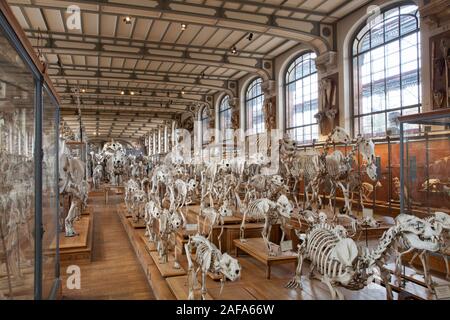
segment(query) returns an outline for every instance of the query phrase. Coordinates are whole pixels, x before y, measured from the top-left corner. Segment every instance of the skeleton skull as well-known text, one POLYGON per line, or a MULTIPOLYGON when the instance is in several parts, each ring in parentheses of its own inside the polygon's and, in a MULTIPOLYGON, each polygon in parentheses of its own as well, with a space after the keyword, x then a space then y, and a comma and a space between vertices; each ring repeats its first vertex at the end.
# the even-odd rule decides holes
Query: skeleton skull
POLYGON ((439 240, 440 232, 429 221, 421 219, 415 216, 405 214, 401 214, 395 218, 396 223, 399 228, 400 232, 402 233, 403 239, 407 241, 410 246, 420 250, 426 250, 434 252, 439 250, 439 240))
POLYGON ((293 207, 292 205, 285 195, 282 195, 278 198, 277 203, 277 207, 279 212, 282 216, 286 218, 290 218, 292 216, 293 212, 293 207))
POLYGON ((170 219, 170 223, 172 227, 173 230, 177 230, 181 228, 182 224, 182 220, 180 216, 177 214, 172 214, 170 219))
POLYGON ((374 181, 377 180, 377 168, 375 164, 373 163, 369 164, 371 165, 367 165, 366 172, 370 179, 374 181))
POLYGON ((233 213, 231 209, 229 207, 227 203, 225 203, 220 207, 219 212, 220 216, 225 217, 234 215, 233 214, 233 213))
POLYGON ((233 281, 237 280, 240 276, 241 267, 237 259, 236 259, 232 257, 226 253, 224 253, 221 258, 219 263, 220 265, 220 272, 227 278, 232 281, 233 281))
POLYGON ((188 183, 188 188, 189 190, 193 190, 197 187, 197 183, 196 180, 192 179, 190 179, 188 183))
POLYGON ((278 186, 282 186, 284 182, 284 179, 279 175, 275 175, 273 176, 272 176, 271 180, 274 185, 278 186))

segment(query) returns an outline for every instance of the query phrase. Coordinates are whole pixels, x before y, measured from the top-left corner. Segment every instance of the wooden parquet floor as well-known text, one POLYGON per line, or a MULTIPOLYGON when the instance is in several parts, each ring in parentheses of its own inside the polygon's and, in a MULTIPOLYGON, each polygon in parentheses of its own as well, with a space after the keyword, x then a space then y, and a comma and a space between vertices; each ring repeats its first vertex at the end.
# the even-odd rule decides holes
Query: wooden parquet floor
POLYGON ((121 200, 120 196, 110 196, 108 205, 105 205, 103 196, 90 196, 89 205, 93 208, 94 230, 93 234, 94 238, 92 254, 92 260, 89 264, 85 262, 77 264, 76 260, 69 263, 79 265, 81 273, 81 289, 68 289, 66 283, 68 276, 66 272, 68 264, 62 265, 61 269, 62 281, 62 298, 70 300, 82 299, 87 300, 101 299, 126 300, 146 300, 155 298, 136 256, 118 216, 115 211, 116 205, 121 200))

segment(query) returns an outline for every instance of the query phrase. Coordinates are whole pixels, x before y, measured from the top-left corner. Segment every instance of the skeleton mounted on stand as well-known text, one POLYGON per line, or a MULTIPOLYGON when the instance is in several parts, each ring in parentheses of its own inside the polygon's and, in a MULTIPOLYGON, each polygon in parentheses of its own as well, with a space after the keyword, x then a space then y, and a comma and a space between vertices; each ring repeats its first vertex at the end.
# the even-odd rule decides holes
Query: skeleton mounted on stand
POLYGON ((76 218, 80 216, 82 211, 87 204, 88 188, 87 182, 85 180, 85 163, 79 159, 72 156, 64 140, 60 138, 59 142, 60 146, 59 151, 59 191, 62 196, 70 196, 71 201, 68 213, 64 220, 64 228, 66 237, 76 236, 77 234, 73 227, 73 224, 76 218))

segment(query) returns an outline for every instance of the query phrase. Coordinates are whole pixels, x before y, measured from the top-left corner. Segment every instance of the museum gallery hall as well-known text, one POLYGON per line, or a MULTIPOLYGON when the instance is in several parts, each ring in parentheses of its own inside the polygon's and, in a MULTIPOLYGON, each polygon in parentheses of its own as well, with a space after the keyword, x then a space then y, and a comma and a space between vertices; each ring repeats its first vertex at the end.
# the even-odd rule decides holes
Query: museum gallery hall
POLYGON ((449 0, 131 0, 0 0, 0 300, 383 300, 441 300, 450 298, 450 4, 449 0))

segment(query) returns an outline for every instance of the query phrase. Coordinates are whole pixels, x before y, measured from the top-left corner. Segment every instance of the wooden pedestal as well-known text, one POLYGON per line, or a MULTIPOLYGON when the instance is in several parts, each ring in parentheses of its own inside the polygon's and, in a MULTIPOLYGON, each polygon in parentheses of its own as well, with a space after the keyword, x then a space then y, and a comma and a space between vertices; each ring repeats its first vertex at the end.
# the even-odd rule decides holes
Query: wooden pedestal
POLYGON ((144 243, 146 247, 148 252, 152 252, 157 250, 156 245, 154 242, 150 242, 148 239, 148 237, 143 234, 142 233, 141 238, 144 243))
POLYGON ((178 269, 173 268, 173 265, 174 259, 173 255, 169 253, 168 258, 168 262, 166 263, 160 263, 159 261, 159 257, 158 252, 154 251, 153 250, 150 254, 154 262, 161 274, 164 278, 178 276, 187 274, 186 273, 186 272, 180 265, 180 268, 178 269))
POLYGON ((266 267, 266 278, 270 280, 271 274, 271 269, 272 265, 275 265, 291 263, 297 263, 297 255, 292 252, 285 252, 278 256, 269 256, 266 246, 262 238, 251 238, 243 240, 237 239, 233 241, 235 245, 235 254, 238 258, 238 251, 241 250, 248 254, 265 265, 266 267))
MULTIPOLYGON (((84 260, 91 261, 92 244, 93 236, 93 220, 88 216, 81 216, 80 220, 74 222, 74 228, 79 235, 72 237, 65 237, 64 233, 60 233, 59 241, 60 253, 60 257, 61 261, 84 260)), ((52 242, 49 248, 49 253, 53 252, 56 248, 56 237, 52 242)))
POLYGON ((127 218, 127 219, 132 227, 136 229, 145 229, 146 227, 145 223, 143 219, 139 219, 137 222, 133 221, 133 218, 127 218))
POLYGON ((82 215, 91 215, 93 211, 92 207, 89 206, 88 205, 82 213, 82 215))
MULTIPOLYGON (((166 280, 169 287, 173 293, 177 300, 187 300, 188 298, 189 289, 188 284, 188 277, 189 276, 185 275, 183 276, 179 276, 167 278, 166 280)), ((200 299, 200 290, 195 290, 195 294, 194 292, 195 299, 200 299)), ((213 299, 209 293, 207 293, 206 296, 206 300, 213 300, 213 299)))

